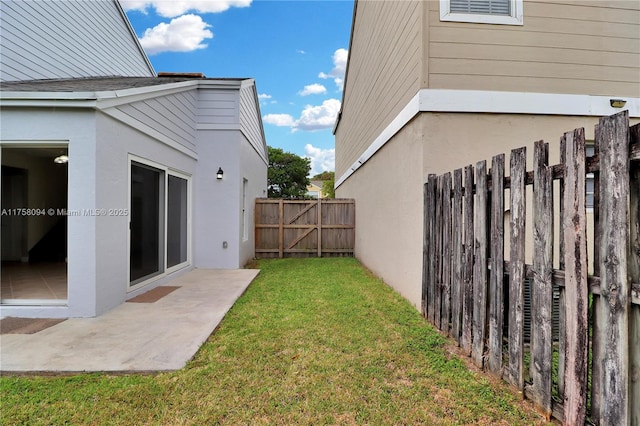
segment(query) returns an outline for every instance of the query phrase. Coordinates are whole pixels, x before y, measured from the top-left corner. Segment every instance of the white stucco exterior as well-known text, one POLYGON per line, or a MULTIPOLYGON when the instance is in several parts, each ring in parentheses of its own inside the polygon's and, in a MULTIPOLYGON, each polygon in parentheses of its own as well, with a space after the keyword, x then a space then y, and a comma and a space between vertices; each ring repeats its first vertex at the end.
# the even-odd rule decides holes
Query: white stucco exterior
MULTIPOLYGON (((151 117, 168 94, 166 85, 159 84, 152 88, 115 92, 67 93, 3 91, 0 101, 0 144, 4 147, 68 146, 68 212, 107 211, 106 215, 79 214, 67 217, 67 244, 68 300, 63 304, 22 305, 1 305, 0 316, 43 317, 84 317, 98 315, 193 268, 240 268, 254 256, 253 210, 254 198, 265 196, 267 183, 267 155, 254 80, 207 80, 184 81, 179 91, 197 100, 206 91, 223 89, 226 95, 235 101, 237 113, 233 122, 220 126, 214 117, 208 121, 200 116, 200 122, 184 135, 194 135, 193 140, 182 140, 169 132, 159 133, 158 127, 122 113, 130 103, 149 110, 139 116, 151 117), (145 162, 189 178, 188 261, 175 271, 163 272, 134 287, 129 286, 129 216, 116 213, 130 210, 131 160, 145 162), (253 110, 240 113, 240 91, 248 86, 254 96, 253 110), (257 137, 242 130, 252 126, 260 129, 257 137), (224 170, 223 180, 215 179, 219 166, 224 170), (255 120, 248 125, 240 120, 255 120)), ((185 117, 180 126, 187 122, 197 123, 195 117, 185 117)), ((171 96, 176 95, 175 85, 171 82, 171 96)), ((46 204, 29 207, 50 208, 46 204)))

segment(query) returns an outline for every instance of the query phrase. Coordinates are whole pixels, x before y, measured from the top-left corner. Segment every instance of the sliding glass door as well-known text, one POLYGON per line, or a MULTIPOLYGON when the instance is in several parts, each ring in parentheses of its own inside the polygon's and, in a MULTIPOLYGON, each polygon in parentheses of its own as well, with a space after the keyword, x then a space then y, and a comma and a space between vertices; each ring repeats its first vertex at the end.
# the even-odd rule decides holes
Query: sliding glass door
POLYGON ((189 259, 189 178, 160 166, 145 162, 131 161, 130 236, 130 286, 135 286, 151 278, 188 265, 189 259))
POLYGON ((168 175, 168 182, 167 222, 167 267, 171 268, 181 264, 187 261, 188 235, 188 222, 187 218, 188 206, 188 180, 174 175, 168 175))

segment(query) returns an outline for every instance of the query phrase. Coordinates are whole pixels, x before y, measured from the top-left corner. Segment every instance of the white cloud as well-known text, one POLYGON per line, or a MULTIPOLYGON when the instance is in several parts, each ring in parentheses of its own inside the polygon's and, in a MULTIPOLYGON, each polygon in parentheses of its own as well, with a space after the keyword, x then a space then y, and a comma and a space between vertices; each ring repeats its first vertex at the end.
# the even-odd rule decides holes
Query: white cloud
POLYGON ((322 172, 335 170, 335 149, 323 149, 315 147, 310 144, 305 144, 305 156, 311 160, 311 168, 310 175, 313 176, 322 172))
POLYGON ((290 127, 293 133, 299 130, 308 131, 314 131, 327 129, 331 129, 334 124, 341 105, 340 101, 336 99, 327 99, 320 105, 315 106, 307 104, 301 113, 300 118, 296 120, 290 114, 268 114, 263 117, 263 122, 281 127, 290 127))
POLYGON ((287 114, 266 114, 263 118, 264 122, 280 127, 295 127, 295 120, 291 115, 287 114))
POLYGON ((151 55, 163 52, 186 52, 206 48, 207 44, 203 43, 204 40, 213 38, 213 33, 207 29, 211 26, 204 22, 200 16, 189 14, 171 20, 170 23, 161 23, 154 27, 146 30, 140 41, 147 54, 151 55))
POLYGON ((219 13, 227 10, 232 7, 247 7, 251 5, 252 0, 121 0, 120 2, 125 10, 137 10, 146 13, 148 8, 154 8, 157 14, 164 17, 174 17, 182 15, 189 11, 193 11, 197 13, 219 13))
POLYGON ((348 56, 348 50, 341 48, 335 51, 332 58, 334 65, 334 67, 328 74, 323 72, 319 73, 319 78, 326 79, 333 79, 339 90, 342 90, 346 68, 348 56))
POLYGON ((306 105, 300 116, 296 123, 296 128, 308 131, 327 129, 331 129, 333 126, 337 117, 341 104, 339 100, 335 99, 327 99, 319 106, 306 105))
POLYGON ((271 95, 267 94, 262 93, 264 94, 259 94, 258 97, 260 99, 271 99, 272 97, 271 95))
POLYGON ((306 96, 316 94, 322 94, 326 93, 326 89, 323 85, 315 83, 310 85, 306 85, 303 90, 299 92, 299 95, 304 96, 306 96))

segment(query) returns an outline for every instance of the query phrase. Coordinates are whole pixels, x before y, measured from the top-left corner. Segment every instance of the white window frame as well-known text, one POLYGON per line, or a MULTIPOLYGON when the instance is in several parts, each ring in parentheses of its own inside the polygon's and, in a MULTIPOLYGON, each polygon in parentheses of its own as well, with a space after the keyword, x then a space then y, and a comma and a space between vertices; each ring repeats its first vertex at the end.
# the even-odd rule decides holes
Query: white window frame
POLYGON ((450 0, 440 0, 440 20, 445 21, 477 23, 507 25, 523 25, 523 0, 510 0, 511 4, 510 8, 511 12, 511 16, 503 15, 479 14, 460 13, 450 12, 450 0))

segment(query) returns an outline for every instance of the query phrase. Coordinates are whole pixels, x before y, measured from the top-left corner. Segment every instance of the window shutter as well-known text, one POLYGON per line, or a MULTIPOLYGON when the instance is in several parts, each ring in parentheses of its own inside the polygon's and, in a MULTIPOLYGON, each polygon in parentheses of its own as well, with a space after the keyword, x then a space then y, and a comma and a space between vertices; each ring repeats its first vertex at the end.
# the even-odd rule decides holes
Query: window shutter
POLYGON ((511 13, 511 0, 450 0, 450 12, 453 13, 487 14, 492 15, 505 15, 509 16, 511 13))

